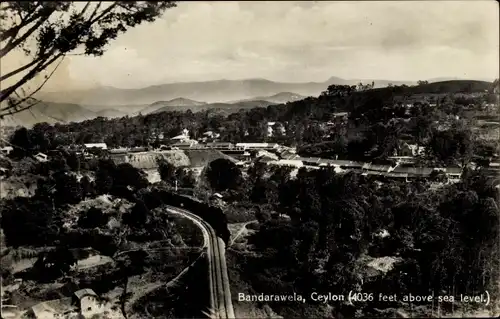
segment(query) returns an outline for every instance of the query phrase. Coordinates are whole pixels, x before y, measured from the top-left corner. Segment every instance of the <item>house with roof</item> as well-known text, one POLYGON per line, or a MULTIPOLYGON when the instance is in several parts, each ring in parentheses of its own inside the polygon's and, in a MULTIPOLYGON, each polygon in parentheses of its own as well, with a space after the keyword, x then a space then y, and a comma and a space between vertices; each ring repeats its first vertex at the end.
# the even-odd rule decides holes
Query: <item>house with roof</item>
POLYGON ((279 157, 277 155, 264 150, 258 150, 255 156, 260 162, 264 162, 277 161, 279 160, 279 157))
POLYGON ((84 147, 87 149, 93 149, 95 148, 103 150, 107 150, 108 148, 106 143, 87 143, 89 144, 84 144, 84 147))
POLYGON ((189 136, 186 136, 182 134, 171 138, 170 140, 176 142, 182 142, 188 140, 189 140, 189 136))
POLYGON ((280 146, 278 144, 274 143, 275 144, 269 143, 237 143, 235 148, 239 148, 244 150, 259 149, 276 149, 280 146))
POLYGON ((206 146, 207 148, 218 149, 232 149, 234 148, 234 144, 229 142, 213 142, 211 143, 207 143, 206 146))
POLYGON ((303 167, 304 165, 302 161, 298 160, 280 160, 276 161, 272 161, 267 164, 281 166, 289 166, 297 168, 303 167))
POLYGON ((59 299, 41 302, 35 305, 28 310, 26 314, 28 318, 44 319, 61 318, 78 318, 78 314, 84 318, 91 318, 96 315, 102 314, 105 309, 100 299, 92 289, 81 289, 74 293, 73 297, 59 299))
POLYGON ((194 140, 186 139, 181 141, 180 141, 171 145, 172 149, 176 149, 175 148, 179 149, 183 149, 195 147, 197 144, 198 146, 198 141, 194 140))
POLYGON ((348 112, 337 112, 332 114, 333 118, 338 119, 344 119, 344 120, 348 119, 348 112))
POLYGON ((13 151, 13 147, 11 146, 5 146, 1 148, 0 151, 3 154, 8 155, 13 151))
POLYGON ((72 298, 63 298, 61 299, 53 300, 41 302, 33 306, 26 312, 25 317, 31 318, 42 319, 63 318, 76 317, 78 314, 78 310, 72 303, 72 298))
POLYGON ((48 156, 45 154, 40 152, 35 155, 34 156, 35 159, 40 162, 47 162, 48 160, 48 156))
POLYGON ((103 313, 104 309, 101 301, 97 294, 91 289, 81 289, 75 292, 73 296, 72 302, 78 309, 80 314, 85 318, 89 318, 97 314, 103 313))

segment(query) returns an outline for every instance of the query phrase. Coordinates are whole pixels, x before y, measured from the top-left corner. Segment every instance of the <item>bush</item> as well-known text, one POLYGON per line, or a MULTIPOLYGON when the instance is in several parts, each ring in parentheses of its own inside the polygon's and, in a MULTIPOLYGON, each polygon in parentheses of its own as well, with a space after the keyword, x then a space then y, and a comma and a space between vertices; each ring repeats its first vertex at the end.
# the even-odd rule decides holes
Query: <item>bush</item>
POLYGON ((82 214, 78 220, 78 226, 84 228, 92 228, 101 227, 105 225, 106 225, 109 220, 109 216, 103 213, 101 209, 94 207, 92 207, 83 214, 82 214))

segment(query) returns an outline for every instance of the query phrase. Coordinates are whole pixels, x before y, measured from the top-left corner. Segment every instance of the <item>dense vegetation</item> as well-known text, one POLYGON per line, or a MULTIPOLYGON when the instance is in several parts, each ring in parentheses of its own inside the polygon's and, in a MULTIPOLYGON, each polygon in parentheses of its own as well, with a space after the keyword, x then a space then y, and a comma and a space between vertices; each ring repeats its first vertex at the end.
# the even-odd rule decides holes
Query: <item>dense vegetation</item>
POLYGON ((100 118, 76 123, 49 125, 45 123, 37 124, 31 129, 17 129, 10 141, 18 155, 29 155, 65 145, 96 142, 106 142, 109 147, 158 145, 166 141, 160 140, 161 133, 167 138, 176 135, 184 128, 188 129, 193 138, 199 137, 208 130, 220 132, 222 141, 241 142, 269 141, 298 146, 302 155, 368 160, 383 159, 401 148, 403 141, 429 147, 428 160, 449 163, 462 164, 470 160, 466 155, 485 148, 493 149, 498 146, 491 143, 475 143, 470 139, 464 139, 459 136, 470 136, 469 114, 480 108, 495 95, 483 92, 485 88, 491 89, 491 85, 484 82, 459 82, 428 83, 413 87, 400 86, 358 92, 356 87, 332 85, 317 98, 310 97, 300 101, 241 111, 225 116, 212 111, 197 112, 168 112, 115 119, 100 118), (278 122, 284 129, 284 133, 277 129, 271 137, 267 137, 267 125, 269 121, 278 122), (349 111, 349 122, 338 121, 333 114, 344 111, 349 111), (445 88, 455 85, 454 94, 439 89, 442 84, 445 88), (452 123, 452 128, 442 128, 439 123, 452 123), (409 111, 403 105, 409 103, 414 105, 409 111), (459 116, 461 120, 452 120, 449 116, 459 116), (325 125, 329 120, 335 125, 325 125), (422 92, 428 94, 414 97, 422 92))
MULTIPOLYGON (((313 292, 345 293, 351 290, 369 292, 440 294, 478 294, 488 290, 492 296, 498 296, 499 264, 498 232, 500 216, 496 183, 481 169, 472 172, 466 165, 477 156, 493 157, 498 147, 475 138, 466 122, 448 119, 449 114, 467 118, 469 104, 480 105, 488 96, 470 94, 478 88, 466 86, 462 96, 436 96, 435 104, 415 102, 409 112, 398 99, 409 88, 401 87, 357 92, 355 87, 331 86, 317 98, 238 112, 225 117, 209 112, 163 113, 111 120, 103 119, 61 125, 36 124, 32 129, 18 128, 9 140, 15 149, 11 156, 12 174, 35 176, 37 189, 34 197, 5 199, 0 207, 2 229, 8 246, 57 246, 56 250, 40 257, 37 265, 38 277, 50 272, 51 278, 66 273, 75 261, 67 252, 71 248, 91 247, 111 257, 119 250, 169 238, 177 231, 167 227, 168 219, 154 210, 162 205, 184 203, 198 207, 197 202, 171 193, 172 187, 199 188, 191 172, 159 159, 158 168, 162 182, 154 187, 149 184, 144 173, 127 163, 117 165, 105 156, 88 160, 58 146, 84 142, 105 142, 112 146, 130 146, 162 143, 159 139, 151 141, 151 135, 163 131, 168 137, 187 127, 195 137, 207 130, 218 130, 225 141, 275 141, 299 146, 300 154, 364 160, 382 160, 399 150, 405 141, 426 146, 426 153, 422 160, 447 165, 460 164, 464 169, 463 179, 458 183, 433 189, 429 182, 445 178, 436 172, 430 180, 396 181, 348 173, 338 174, 328 168, 310 172, 300 168, 295 179, 290 177, 291 167, 269 169, 262 163, 254 163, 244 175, 232 161, 221 158, 210 163, 203 173, 212 192, 221 192, 225 201, 257 207, 255 217, 259 222, 258 231, 249 241, 256 248, 251 255, 241 255, 242 278, 248 282, 254 291, 269 294, 301 294, 306 296, 313 292), (87 209, 76 217, 73 227, 65 226, 71 207, 86 199, 107 193, 127 201, 132 207, 125 213, 116 212, 106 215, 99 209, 87 209), (395 256, 403 260, 384 276, 369 277, 365 274, 363 260, 368 257, 395 256), (281 122, 287 132, 281 136, 265 137, 267 121, 281 122), (29 158, 38 152, 49 153, 49 162, 30 162, 29 158), (338 121, 332 113, 349 110, 350 122, 338 121), (385 230, 390 235, 384 238, 373 235, 385 230), (323 126, 326 121, 336 122, 334 126, 323 126), (112 218, 120 225, 109 227, 112 218), (443 129, 436 120, 448 124, 443 129)), ((283 315, 295 317, 317 316, 318 305, 275 303, 272 307, 283 315)), ((203 212, 215 217, 210 222, 227 243, 229 237, 225 215, 213 207, 203 212)), ((140 270, 142 263, 124 262, 113 281, 140 270)), ((353 317, 355 308, 338 304, 329 315, 353 317)), ((382 304, 356 304, 367 314, 382 304)), ((138 252, 135 261, 143 259, 138 252)))
MULTIPOLYGON (((466 172, 462 182, 436 190, 430 189, 427 181, 404 182, 386 181, 382 184, 374 178, 365 177, 351 173, 340 175, 329 169, 313 171, 299 170, 296 180, 288 178, 290 170, 284 168, 266 173, 264 167, 255 167, 249 177, 253 182, 248 191, 248 199, 263 208, 255 215, 260 222, 260 229, 250 240, 259 254, 241 255, 241 275, 256 292, 268 294, 289 294, 298 293, 308 297, 312 292, 346 294, 351 290, 367 293, 441 295, 478 294, 488 290, 492 296, 498 296, 499 264, 499 248, 498 243, 500 212, 498 205, 498 193, 492 180, 480 171, 466 172), (368 277, 362 260, 368 256, 373 257, 393 256, 402 258, 402 262, 384 276, 368 277), (383 230, 391 234, 384 239, 373 236, 383 230), (288 215, 290 219, 282 219, 279 215, 288 215)), ((319 316, 317 305, 305 306, 295 303, 280 303, 272 303, 272 308, 287 317, 319 316)), ((369 315, 374 308, 386 308, 392 304, 372 302, 355 304, 355 308, 338 305, 330 315, 352 317, 356 308, 369 315)))

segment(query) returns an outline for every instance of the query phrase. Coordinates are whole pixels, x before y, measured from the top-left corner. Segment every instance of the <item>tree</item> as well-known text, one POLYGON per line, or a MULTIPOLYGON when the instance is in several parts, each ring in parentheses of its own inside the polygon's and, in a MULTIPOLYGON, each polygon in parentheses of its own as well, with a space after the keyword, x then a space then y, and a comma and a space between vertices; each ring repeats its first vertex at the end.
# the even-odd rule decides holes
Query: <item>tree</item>
POLYGON ((237 189, 240 185, 242 181, 242 174, 240 169, 236 165, 236 164, 227 159, 221 158, 210 162, 207 168, 206 175, 209 182, 212 188, 217 191, 224 191, 230 189, 237 189))
POLYGON ((135 189, 139 189, 147 187, 149 183, 144 173, 144 172, 128 163, 122 163, 117 165, 113 175, 113 179, 114 187, 125 187, 130 186, 135 189))
POLYGON ((77 260, 71 251, 66 247, 59 247, 52 251, 48 252, 41 255, 35 263, 34 267, 39 273, 41 278, 46 280, 50 280, 52 278, 56 278, 61 275, 66 273, 72 268, 70 267, 77 263, 77 260))
POLYGON ((25 127, 21 127, 14 132, 10 139, 10 144, 12 144, 13 148, 12 156, 15 158, 22 158, 31 155, 31 144, 28 131, 25 127))
POLYGON ((101 209, 95 207, 91 207, 91 208, 81 215, 78 220, 78 226, 84 228, 91 228, 100 227, 106 225, 108 221, 108 217, 107 215, 103 213, 101 209))
POLYGON ((0 102, 9 102, 0 108, 0 117, 16 113, 35 105, 38 101, 33 97, 50 78, 65 57, 71 54, 94 56, 100 56, 104 53, 106 45, 120 34, 144 22, 152 22, 162 15, 166 9, 176 6, 173 1, 158 2, 140 1, 94 2, 79 3, 71 1, 33 2, 5 1, 0 5, 0 16, 2 31, 0 38, 1 45, 0 58, 6 58, 17 50, 22 50, 30 61, 26 64, 13 70, 3 70, 0 82, 2 89, 0 93, 0 102), (49 69, 56 62, 56 66, 45 76, 41 84, 30 93, 22 95, 19 91, 24 91, 25 86, 43 72, 49 69), (74 52, 81 47, 82 52, 74 52), (34 43, 34 47, 28 44, 34 43))
POLYGON ((100 160, 98 164, 98 168, 96 172, 96 176, 95 180, 96 188, 98 194, 109 194, 113 187, 113 175, 116 169, 116 166, 113 161, 109 160, 100 160))
POLYGON ((139 200, 132 208, 132 209, 129 215, 128 214, 124 221, 128 225, 133 226, 137 226, 142 225, 146 222, 150 212, 146 205, 145 204, 142 200, 139 200))
POLYGON ((41 246, 53 244, 56 235, 58 234, 60 225, 57 221, 55 212, 51 204, 37 198, 27 198, 19 197, 4 203, 1 208, 1 226, 5 235, 7 245, 17 247, 24 245, 41 246))
POLYGON ((356 86, 342 85, 332 85, 328 86, 327 90, 321 93, 321 95, 331 97, 338 97, 336 98, 346 97, 350 95, 356 91, 357 87, 356 86))
POLYGON ((70 152, 67 157, 66 160, 66 162, 71 170, 75 172, 79 172, 80 170, 80 159, 76 153, 77 152, 70 152))
POLYGON ((158 158, 157 160, 158 166, 158 171, 160 175, 161 180, 166 182, 170 184, 174 184, 176 177, 176 167, 171 163, 167 161, 162 158, 158 158))
POLYGON ((189 168, 180 167, 176 169, 175 175, 176 179, 181 187, 190 188, 194 187, 196 183, 196 180, 193 173, 189 168))
POLYGON ((267 167, 265 163, 263 162, 258 161, 251 165, 248 169, 248 176, 251 182, 254 183, 257 181, 261 180, 266 172, 267 167))
POLYGON ((82 198, 82 189, 80 184, 75 176, 71 175, 66 172, 60 172, 53 174, 53 176, 55 183, 55 193, 54 197, 55 201, 59 204, 76 204, 80 202, 82 198))
POLYGON ((80 182, 81 184, 82 191, 82 195, 83 199, 84 199, 89 196, 91 197, 95 195, 95 188, 92 181, 90 179, 86 174, 85 176, 83 176, 80 182))

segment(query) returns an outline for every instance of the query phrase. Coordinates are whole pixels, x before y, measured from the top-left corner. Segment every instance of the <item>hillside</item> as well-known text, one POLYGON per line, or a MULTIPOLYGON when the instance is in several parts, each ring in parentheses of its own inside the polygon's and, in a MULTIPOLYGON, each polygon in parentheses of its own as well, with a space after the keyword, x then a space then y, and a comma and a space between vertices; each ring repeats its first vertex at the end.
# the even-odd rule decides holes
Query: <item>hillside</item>
POLYGON ((231 113, 239 111, 241 109, 249 109, 257 107, 266 107, 270 105, 277 104, 271 102, 260 100, 250 100, 248 101, 244 101, 232 103, 210 103, 193 106, 168 106, 157 108, 153 104, 151 108, 154 111, 149 111, 149 108, 140 113, 144 114, 159 113, 163 112, 180 111, 185 111, 190 110, 193 112, 198 112, 208 110, 220 111, 227 112, 231 113))
POLYGON ((126 113, 115 109, 106 109, 98 112, 96 112, 96 115, 100 117, 113 118, 123 117, 129 114, 126 113))
POLYGON ((208 104, 205 102, 201 102, 188 99, 184 98, 178 98, 168 101, 159 101, 152 104, 150 105, 152 106, 161 105, 162 107, 173 106, 182 106, 187 107, 204 105, 208 104))
POLYGON ((162 112, 158 110, 162 109, 164 111, 186 111, 190 109, 194 112, 199 111, 201 106, 206 106, 207 104, 206 102, 202 102, 196 101, 190 99, 182 98, 177 98, 167 101, 158 101, 153 103, 137 112, 134 113, 134 115, 141 113, 142 115, 153 113, 157 111, 162 112))
POLYGON ((157 169, 157 158, 160 157, 177 166, 203 167, 215 159, 223 158, 235 162, 234 158, 226 155, 216 150, 176 150, 156 152, 148 152, 124 154, 113 154, 110 156, 116 164, 125 163, 129 163, 136 168, 145 169, 157 169))
POLYGON ((349 80, 332 77, 326 81, 322 82, 292 83, 276 82, 263 79, 229 80, 223 80, 200 82, 173 83, 158 85, 135 89, 122 89, 110 87, 103 87, 86 90, 61 92, 47 92, 38 94, 38 98, 48 101, 70 103, 84 105, 91 104, 109 106, 137 104, 150 104, 156 101, 167 101, 182 97, 186 99, 211 102, 230 101, 236 101, 272 96, 281 92, 291 92, 305 96, 317 96, 330 84, 344 84, 355 85, 360 82, 367 83, 375 82, 375 87, 386 86, 390 83, 396 85, 403 84, 412 85, 411 81, 406 82, 383 80, 367 80, 353 79, 349 80))
POLYGON ((41 102, 41 103, 34 105, 31 109, 20 112, 10 116, 6 116, 1 122, 2 125, 9 126, 14 126, 21 125, 29 127, 37 123, 44 122, 51 124, 58 122, 66 123, 74 121, 75 122, 94 118, 98 116, 98 114, 79 105, 66 103, 41 102))
MULTIPOLYGON (((218 103, 208 103, 186 98, 176 98, 169 100, 161 100, 148 105, 133 104, 110 106, 95 104, 85 104, 84 106, 72 103, 43 102, 35 106, 30 110, 24 111, 13 116, 7 116, 0 124, 7 126, 23 125, 28 127, 39 122, 45 122, 49 123, 79 121, 90 119, 100 116, 113 118, 127 115, 134 116, 140 113, 145 114, 159 113, 167 111, 188 111, 197 112, 205 110, 212 110, 217 113, 226 115, 243 109, 247 109, 291 102, 290 108, 293 113, 295 103, 302 108, 304 97, 299 94, 286 91, 281 91, 280 93, 248 99, 244 99, 237 102, 218 103)), ((362 97, 368 94, 395 95, 394 96, 428 94, 447 94, 483 92, 492 88, 492 82, 469 80, 451 80, 449 81, 433 82, 428 84, 402 87, 385 87, 356 93, 355 96, 362 97)), ((328 84, 306 83, 311 86, 318 85, 318 91, 324 91, 328 84)), ((283 83, 279 83, 258 79, 251 83, 270 82, 279 85, 286 85, 283 83)), ((337 78, 331 78, 329 82, 342 82, 337 78)), ((106 92, 113 91, 113 88, 105 88, 106 92)), ((300 85, 298 82, 290 85, 300 85)), ((224 81, 228 83, 236 81, 224 81)))
POLYGON ((265 101, 278 104, 296 101, 304 99, 306 97, 299 94, 294 93, 290 92, 281 92, 271 96, 257 97, 256 97, 252 99, 248 99, 241 101, 237 101, 240 102, 258 100, 265 101))
POLYGON ((393 91, 397 94, 443 94, 447 93, 451 94, 462 93, 472 93, 483 92, 492 88, 492 82, 481 81, 471 80, 451 80, 449 81, 434 82, 430 83, 421 85, 411 86, 403 88, 377 88, 371 91, 383 92, 386 91, 388 92, 393 91))

